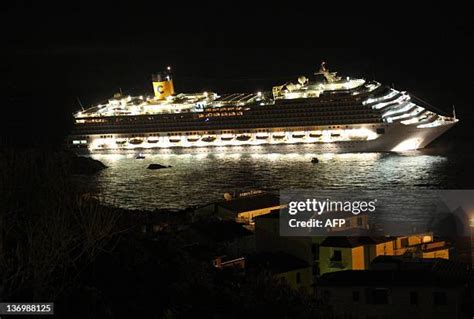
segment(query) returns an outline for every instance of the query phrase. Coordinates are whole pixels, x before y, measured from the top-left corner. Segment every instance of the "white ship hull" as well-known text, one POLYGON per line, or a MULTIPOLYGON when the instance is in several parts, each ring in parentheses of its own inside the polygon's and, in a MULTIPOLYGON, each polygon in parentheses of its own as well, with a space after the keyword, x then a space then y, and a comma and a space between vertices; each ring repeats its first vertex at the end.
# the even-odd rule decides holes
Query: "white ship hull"
POLYGON ((88 140, 78 146, 78 151, 92 153, 114 153, 144 151, 157 152, 189 153, 198 152, 234 152, 238 151, 261 152, 293 152, 298 151, 318 153, 382 152, 399 152, 424 148, 454 125, 458 121, 451 121, 432 127, 419 128, 415 125, 406 125, 399 123, 376 125, 370 124, 366 125, 346 126, 342 129, 338 129, 330 131, 317 131, 325 134, 316 134, 309 130, 296 130, 287 129, 265 133, 246 133, 244 137, 238 134, 222 134, 195 136, 187 136, 185 132, 177 138, 176 133, 170 138, 167 133, 142 134, 140 138, 127 138, 123 135, 110 135, 106 137, 98 135, 90 135, 88 140), (347 132, 362 130, 368 134, 366 139, 349 138, 347 132))

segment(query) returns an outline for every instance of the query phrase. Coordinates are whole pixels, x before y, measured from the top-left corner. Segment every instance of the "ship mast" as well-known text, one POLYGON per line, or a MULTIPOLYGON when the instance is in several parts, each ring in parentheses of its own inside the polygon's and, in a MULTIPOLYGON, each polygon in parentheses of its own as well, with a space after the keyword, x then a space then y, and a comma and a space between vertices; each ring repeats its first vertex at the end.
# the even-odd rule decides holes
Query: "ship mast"
POLYGON ((78 96, 76 97, 79 104, 82 110, 83 112, 84 110, 84 108, 82 103, 81 102, 81 101, 78 96))
POLYGON ((342 80, 340 79, 342 78, 337 76, 337 72, 329 72, 329 71, 326 67, 326 62, 322 61, 321 66, 318 72, 315 73, 315 75, 319 75, 322 74, 326 79, 328 83, 331 83, 336 82, 342 80))

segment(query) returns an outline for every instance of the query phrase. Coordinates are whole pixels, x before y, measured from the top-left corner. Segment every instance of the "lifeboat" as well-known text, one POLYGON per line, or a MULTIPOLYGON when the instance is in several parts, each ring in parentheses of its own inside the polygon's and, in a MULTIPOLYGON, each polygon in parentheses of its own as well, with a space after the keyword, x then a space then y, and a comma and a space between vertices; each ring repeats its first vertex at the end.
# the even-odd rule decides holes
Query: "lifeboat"
POLYGON ((169 139, 170 142, 173 143, 179 143, 181 140, 181 136, 170 136, 169 139))
POLYGON ((247 141, 251 139, 251 136, 247 134, 244 134, 237 136, 237 140, 240 141, 247 141))
POLYGON ((309 136, 312 138, 320 138, 322 137, 322 133, 320 132, 311 132, 309 136))
POLYGON ((133 138, 131 139, 130 139, 129 143, 134 145, 138 145, 142 143, 143 143, 143 139, 139 138, 133 138))
POLYGON ((221 140, 224 141, 229 141, 233 140, 235 136, 230 134, 224 134, 221 136, 221 140))
POLYGON ((286 135, 285 134, 284 132, 278 132, 280 133, 275 133, 272 135, 273 139, 284 139, 286 135))
POLYGON ((159 138, 157 137, 151 137, 147 139, 148 144, 149 143, 152 143, 153 144, 158 142, 159 140, 159 138))
POLYGON ((268 133, 257 133, 256 138, 260 140, 263 140, 268 139, 269 136, 268 133))
POLYGON ((123 145, 127 143, 126 139, 118 139, 114 142, 118 145, 123 145))
POLYGON ((304 138, 305 136, 305 132, 294 132, 292 135, 293 138, 298 138, 296 139, 304 138))
POLYGON ((206 142, 212 142, 216 140, 216 137, 214 136, 207 136, 201 139, 203 140, 201 141, 206 142))
POLYGON ((187 139, 188 142, 197 142, 200 138, 200 137, 196 135, 191 135, 193 136, 188 136, 187 139))

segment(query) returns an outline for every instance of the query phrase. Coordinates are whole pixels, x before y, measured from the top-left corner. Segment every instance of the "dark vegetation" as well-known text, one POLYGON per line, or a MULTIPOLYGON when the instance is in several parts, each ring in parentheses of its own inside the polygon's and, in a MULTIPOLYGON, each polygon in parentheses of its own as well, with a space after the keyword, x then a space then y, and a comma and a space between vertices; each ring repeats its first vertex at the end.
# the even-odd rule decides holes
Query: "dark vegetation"
MULTIPOLYGON (((70 154, 61 151, 29 150, 3 151, 0 155, 0 301, 55 302, 55 316, 71 318, 233 318, 241 317, 314 318, 318 313, 317 304, 305 293, 292 290, 266 273, 244 276, 238 271, 224 271, 214 268, 211 262, 193 257, 185 248, 178 234, 171 231, 158 232, 152 239, 142 236, 140 223, 133 216, 140 215, 147 216, 151 213, 130 211, 103 205, 100 200, 78 185, 71 176, 80 173, 90 173, 101 169, 100 164, 75 158, 70 154)), ((161 211, 161 216, 168 216, 161 211)))

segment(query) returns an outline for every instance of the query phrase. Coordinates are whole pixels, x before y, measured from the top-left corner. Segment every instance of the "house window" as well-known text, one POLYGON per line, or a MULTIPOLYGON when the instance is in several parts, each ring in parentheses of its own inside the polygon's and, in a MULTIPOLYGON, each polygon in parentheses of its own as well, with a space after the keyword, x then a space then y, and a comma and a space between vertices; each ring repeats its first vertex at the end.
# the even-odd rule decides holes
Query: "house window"
POLYGON ((410 291, 410 305, 418 305, 419 300, 418 299, 418 293, 415 291, 410 291))
POLYGON ((357 219, 357 226, 362 226, 362 219, 363 218, 359 217, 357 219))
POLYGON ((331 259, 331 261, 342 261, 342 252, 339 250, 335 250, 333 253, 333 255, 331 259))
POLYGON ((434 305, 445 305, 447 304, 447 300, 446 293, 442 291, 436 291, 434 292, 433 293, 433 301, 434 305))
POLYGON ((302 273, 298 272, 296 274, 296 283, 299 284, 301 283, 301 274, 302 273))
POLYGON ((360 298, 360 292, 358 291, 353 291, 352 294, 352 298, 354 302, 359 302, 360 298))
POLYGON ((401 241, 401 247, 403 248, 408 247, 408 238, 402 238, 401 241))

